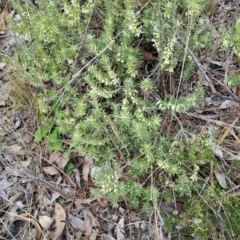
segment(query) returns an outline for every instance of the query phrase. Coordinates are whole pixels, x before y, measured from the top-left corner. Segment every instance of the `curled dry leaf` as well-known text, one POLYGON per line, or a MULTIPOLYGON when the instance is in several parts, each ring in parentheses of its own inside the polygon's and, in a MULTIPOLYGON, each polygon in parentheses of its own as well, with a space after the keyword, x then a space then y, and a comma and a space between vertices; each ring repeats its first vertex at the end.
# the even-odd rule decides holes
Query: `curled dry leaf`
POLYGON ((224 174, 218 170, 214 170, 214 173, 218 182, 220 185, 222 187, 226 189, 227 187, 226 178, 224 174))
POLYGON ((73 172, 75 172, 75 176, 76 182, 78 187, 81 188, 82 186, 81 187, 81 182, 80 173, 78 169, 74 169, 73 172))
POLYGON ((88 155, 86 155, 84 159, 83 174, 83 178, 85 182, 88 182, 88 177, 90 170, 90 169, 93 165, 93 163, 92 158, 88 155))
POLYGON ((16 221, 28 221, 28 222, 33 224, 37 232, 36 234, 36 238, 34 239, 39 240, 43 239, 42 238, 42 233, 41 228, 37 221, 31 217, 28 213, 23 213, 25 214, 22 214, 16 217, 11 224, 15 222, 16 221))
POLYGON ((46 230, 49 230, 52 225, 54 221, 55 220, 50 217, 46 215, 44 216, 40 216, 39 218, 39 222, 42 227, 46 230))
POLYGON ((54 233, 54 235, 52 239, 53 240, 57 240, 62 233, 64 229, 66 220, 66 214, 64 210, 60 204, 59 203, 55 203, 55 215, 56 229, 54 233))
POLYGON ((43 167, 43 171, 48 174, 51 175, 55 175, 59 174, 59 171, 53 166, 49 166, 47 167, 43 167))

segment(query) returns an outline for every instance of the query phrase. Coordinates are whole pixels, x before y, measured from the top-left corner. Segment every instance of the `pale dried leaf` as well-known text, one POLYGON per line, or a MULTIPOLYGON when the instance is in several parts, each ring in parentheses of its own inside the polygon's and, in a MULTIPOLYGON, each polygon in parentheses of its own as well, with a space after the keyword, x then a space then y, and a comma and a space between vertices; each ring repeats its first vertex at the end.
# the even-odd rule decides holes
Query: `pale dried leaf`
POLYGON ((44 172, 50 175, 55 175, 59 174, 59 171, 53 166, 47 166, 49 167, 44 167, 42 168, 44 172))
POLYGON ((236 155, 232 154, 230 156, 225 159, 226 160, 231 160, 229 161, 236 160, 240 160, 240 155, 236 155))
POLYGON ((225 100, 219 107, 219 109, 225 109, 230 107, 234 105, 235 102, 230 100, 225 100))
POLYGON ((145 220, 144 222, 143 220, 140 226, 140 228, 144 231, 146 231, 147 227, 145 220))
POLYGON ((125 209, 120 206, 118 209, 121 214, 124 214, 125 210, 125 209))
POLYGON ((22 141, 26 143, 30 143, 32 141, 33 137, 33 135, 27 132, 27 133, 24 134, 22 138, 22 141))
POLYGON ((49 203, 48 204, 50 205, 57 199, 62 195, 58 192, 54 192, 52 195, 52 197, 49 203))
POLYGON ((75 199, 75 203, 82 204, 89 204, 97 199, 95 198, 97 197, 90 197, 92 198, 84 199, 81 198, 75 199))
POLYGON ((21 161, 19 165, 24 168, 26 168, 30 165, 31 161, 30 157, 29 159, 25 161, 21 161))
POLYGON ((26 149, 22 149, 18 151, 15 153, 15 155, 20 156, 27 155, 27 153, 26 149))
POLYGON ((78 187, 81 188, 82 186, 81 185, 81 181, 79 169, 74 169, 73 172, 75 172, 75 176, 76 182, 78 187))
POLYGON ((212 145, 212 150, 215 156, 220 157, 218 158, 223 158, 223 153, 221 149, 215 144, 212 145))
POLYGON ((118 223, 115 229, 115 232, 117 236, 117 240, 125 240, 126 238, 125 239, 123 232, 124 234, 124 218, 121 218, 118 223))
POLYGON ((115 231, 115 232, 117 236, 117 240, 125 240, 124 233, 123 235, 123 230, 118 226, 116 226, 115 231))
POLYGON ((115 238, 110 235, 106 234, 103 234, 102 237, 103 240, 117 240, 115 238))
POLYGON ((21 125, 21 119, 19 118, 17 118, 14 124, 14 129, 18 129, 21 125))
POLYGON ((105 198, 101 196, 98 196, 97 199, 98 204, 103 208, 106 208, 108 205, 108 200, 105 198))
POLYGON ((52 225, 54 221, 54 219, 46 215, 42 216, 39 216, 39 222, 42 227, 46 230, 49 230, 52 225))
POLYGON ((93 165, 93 163, 92 158, 88 155, 86 155, 84 159, 84 163, 82 173, 83 171, 83 178, 85 182, 88 182, 88 177, 90 170, 90 169, 93 165))
POLYGON ((0 70, 3 70, 6 65, 6 63, 4 62, 0 62, 0 70))
POLYGON ((57 165, 60 169, 64 169, 64 168, 67 164, 69 160, 69 159, 62 155, 63 156, 61 156, 54 161, 58 164, 57 165))
POLYGON ((84 219, 86 230, 86 232, 85 233, 87 238, 91 236, 92 230, 92 224, 89 217, 86 210, 85 212, 84 210, 84 219))
POLYGON ((72 215, 73 214, 68 214, 67 217, 68 215, 68 219, 73 228, 78 229, 83 232, 87 231, 86 230, 85 226, 85 222, 81 219, 72 215))
POLYGON ((7 82, 2 85, 1 84, 0 93, 0 101, 6 101, 9 97, 10 92, 12 87, 10 81, 7 81, 7 82))
POLYGON ((8 179, 6 178, 2 179, 0 182, 1 190, 4 190, 10 187, 14 184, 12 181, 8 181, 8 179))
POLYGON ((96 240, 98 235, 99 235, 99 230, 94 230, 93 228, 93 232, 90 237, 89 240, 96 240))
POLYGON ((6 106, 6 102, 4 101, 0 101, 0 107, 2 107, 6 106))
POLYGON ((24 147, 16 144, 9 146, 7 148, 8 151, 14 154, 15 154, 23 148, 24 147))
POLYGON ((226 178, 224 174, 218 170, 215 170, 213 171, 215 175, 218 182, 222 188, 227 188, 226 178))
POLYGON ((7 204, 8 202, 8 196, 5 192, 5 191, 0 188, 0 197, 2 201, 3 204, 7 204))
POLYGON ((52 240, 57 240, 62 233, 64 229, 66 221, 66 214, 64 210, 60 204, 55 202, 55 217, 56 229, 54 233, 54 238, 53 236, 52 240))
POLYGON ((6 166, 5 169, 5 173, 6 173, 12 176, 18 177, 22 175, 22 171, 16 167, 11 166, 10 168, 10 166, 6 166))
POLYGON ((62 154, 58 151, 55 150, 55 151, 50 154, 49 158, 49 162, 52 163, 56 161, 62 154))
POLYGON ((16 217, 17 215, 18 217, 18 210, 23 208, 24 206, 22 201, 18 201, 10 207, 9 214, 9 221, 13 221, 16 217))

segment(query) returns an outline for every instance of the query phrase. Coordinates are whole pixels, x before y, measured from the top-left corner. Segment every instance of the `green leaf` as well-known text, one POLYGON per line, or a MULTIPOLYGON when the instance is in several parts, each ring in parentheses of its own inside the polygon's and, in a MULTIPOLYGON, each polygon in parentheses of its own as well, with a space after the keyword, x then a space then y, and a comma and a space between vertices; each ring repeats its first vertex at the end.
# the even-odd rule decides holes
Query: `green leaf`
POLYGON ((65 165, 64 171, 67 175, 71 175, 72 171, 74 167, 73 163, 69 161, 66 166, 65 165))
POLYGON ((62 142, 61 142, 58 130, 55 128, 48 137, 48 143, 50 148, 50 152, 51 150, 55 150, 64 151, 64 149, 62 145, 62 142))
POLYGON ((35 134, 34 142, 39 142, 41 140, 51 131, 52 125, 53 124, 49 123, 44 125, 36 131, 35 134))
POLYGON ((53 110, 55 115, 57 115, 58 111, 62 108, 62 104, 61 104, 59 99, 55 99, 53 102, 53 110))
POLYGON ((66 202, 64 198, 63 197, 59 197, 58 200, 60 204, 64 204, 66 202))

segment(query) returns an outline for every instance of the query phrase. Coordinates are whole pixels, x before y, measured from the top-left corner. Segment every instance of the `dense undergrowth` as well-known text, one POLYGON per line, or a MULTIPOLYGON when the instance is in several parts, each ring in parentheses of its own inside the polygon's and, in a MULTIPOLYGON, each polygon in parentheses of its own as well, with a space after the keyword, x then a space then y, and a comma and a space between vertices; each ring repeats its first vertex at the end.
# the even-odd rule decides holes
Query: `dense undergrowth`
MULTIPOLYGON (((35 142, 42 141, 49 146, 49 151, 58 150, 70 158, 72 152, 77 152, 79 156, 91 155, 97 167, 93 177, 99 187, 94 190, 94 194, 103 195, 114 205, 120 202, 125 202, 131 208, 139 209, 148 215, 156 204, 164 220, 166 233, 181 231, 184 240, 193 237, 219 239, 223 238, 230 239, 240 235, 239 228, 236 224, 240 209, 239 201, 235 195, 225 195, 218 183, 213 184, 218 187, 213 188, 207 181, 212 166, 217 169, 221 163, 215 157, 211 148, 218 133, 210 130, 200 136, 198 131, 184 129, 178 119, 177 114, 186 112, 195 107, 201 108, 204 101, 204 82, 200 76, 196 77, 194 60, 187 53, 178 40, 183 40, 194 54, 201 50, 211 51, 212 30, 205 20, 208 13, 206 9, 208 1, 204 0, 188 1, 154 1, 150 2, 130 0, 117 0, 113 1, 99 0, 94 1, 64 0, 36 0, 32 3, 18 4, 12 0, 14 7, 21 17, 19 22, 9 20, 9 28, 14 32, 30 40, 26 43, 20 42, 16 45, 14 56, 11 61, 14 73, 37 93, 37 103, 41 125, 35 135, 35 142), (194 78, 194 87, 187 91, 180 91, 182 86, 191 83, 194 78), (165 212, 162 203, 175 205, 173 211, 165 212), (62 137, 71 139, 71 144, 68 148, 61 141, 62 137), (169 132, 166 125, 174 120, 175 128, 169 132)), ((236 28, 232 43, 238 52, 239 42, 236 28)), ((238 83, 233 79, 233 85, 238 83)))

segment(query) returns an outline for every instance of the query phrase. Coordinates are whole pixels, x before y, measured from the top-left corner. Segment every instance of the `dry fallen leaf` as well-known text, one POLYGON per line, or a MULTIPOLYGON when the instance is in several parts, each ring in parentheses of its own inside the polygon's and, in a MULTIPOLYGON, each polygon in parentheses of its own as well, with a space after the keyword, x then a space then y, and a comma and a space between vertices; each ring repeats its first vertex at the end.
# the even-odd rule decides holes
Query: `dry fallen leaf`
POLYGON ((21 161, 19 164, 19 167, 27 168, 31 163, 31 159, 30 158, 25 161, 21 161))
POLYGON ((53 166, 47 166, 49 167, 44 167, 42 168, 44 172, 50 175, 55 175, 59 174, 59 171, 53 166))
POLYGON ((123 235, 124 231, 124 220, 125 219, 121 218, 118 223, 115 229, 115 232, 117 236, 117 240, 125 240, 124 233, 123 235))
POLYGON ((14 154, 15 154, 20 151, 20 150, 24 147, 16 144, 13 145, 7 147, 7 149, 8 151, 14 154))
POLYGON ((221 149, 220 150, 219 146, 214 143, 212 145, 212 150, 214 155, 222 159, 223 157, 223 153, 221 149))
POLYGON ((108 205, 108 200, 106 198, 99 196, 98 195, 97 200, 98 203, 102 208, 106 208, 108 205))
POLYGON ((91 235, 92 231, 92 224, 88 215, 87 211, 84 211, 84 219, 86 230, 85 234, 88 239, 91 235))
POLYGON ((110 235, 104 234, 102 234, 102 239, 105 240, 117 240, 115 238, 110 235))
POLYGON ((95 198, 97 197, 90 197, 92 198, 84 199, 80 199, 82 198, 75 199, 75 202, 79 204, 89 204, 97 199, 95 198))
POLYGON ((92 158, 88 155, 86 155, 84 159, 83 174, 83 178, 85 182, 88 182, 88 177, 90 170, 90 169, 93 165, 93 163, 92 158))
POLYGON ((227 188, 226 178, 224 174, 221 172, 217 170, 215 170, 213 171, 215 175, 217 180, 221 187, 226 188, 227 188))
POLYGON ((11 93, 12 86, 10 82, 8 80, 7 82, 1 85, 0 92, 0 101, 6 101, 9 97, 10 91, 11 93))
POLYGON ((33 224, 36 230, 36 238, 34 239, 39 240, 43 239, 42 238, 42 231, 40 226, 36 220, 31 217, 28 213, 24 213, 24 214, 19 215, 14 219, 12 223, 14 223, 16 221, 28 221, 28 222, 33 224))
POLYGON ((152 53, 151 53, 147 51, 141 46, 138 47, 139 50, 147 60, 152 61, 157 60, 157 57, 153 56, 152 53))
POLYGON ((52 239, 53 240, 57 240, 58 238, 62 233, 64 229, 66 220, 66 214, 64 210, 60 204, 59 203, 55 203, 55 215, 56 229, 54 233, 54 235, 52 239))
POLYGON ((55 151, 50 154, 49 158, 49 162, 52 163, 56 161, 62 154, 58 151, 55 150, 55 151))
POLYGON ((57 199, 62 195, 58 192, 53 192, 52 197, 50 201, 47 203, 50 205, 57 199))
POLYGON ((85 232, 86 228, 85 227, 85 222, 81 219, 78 217, 73 216, 72 214, 68 214, 67 217, 68 215, 68 219, 73 228, 78 229, 83 232, 85 232))
POLYGON ((75 174, 76 183, 79 188, 83 187, 81 185, 81 179, 79 169, 74 169, 73 171, 75 174))
POLYGON ((57 158, 55 162, 57 163, 57 165, 60 169, 64 169, 64 168, 67 164, 69 160, 69 159, 62 155, 58 158, 57 158))
POLYGON ((49 230, 52 225, 54 221, 54 219, 46 215, 44 216, 39 216, 39 222, 42 227, 46 230, 49 230))
POLYGON ((230 100, 225 100, 225 101, 221 103, 221 105, 217 108, 221 109, 225 109, 231 107, 235 104, 235 102, 230 100))

